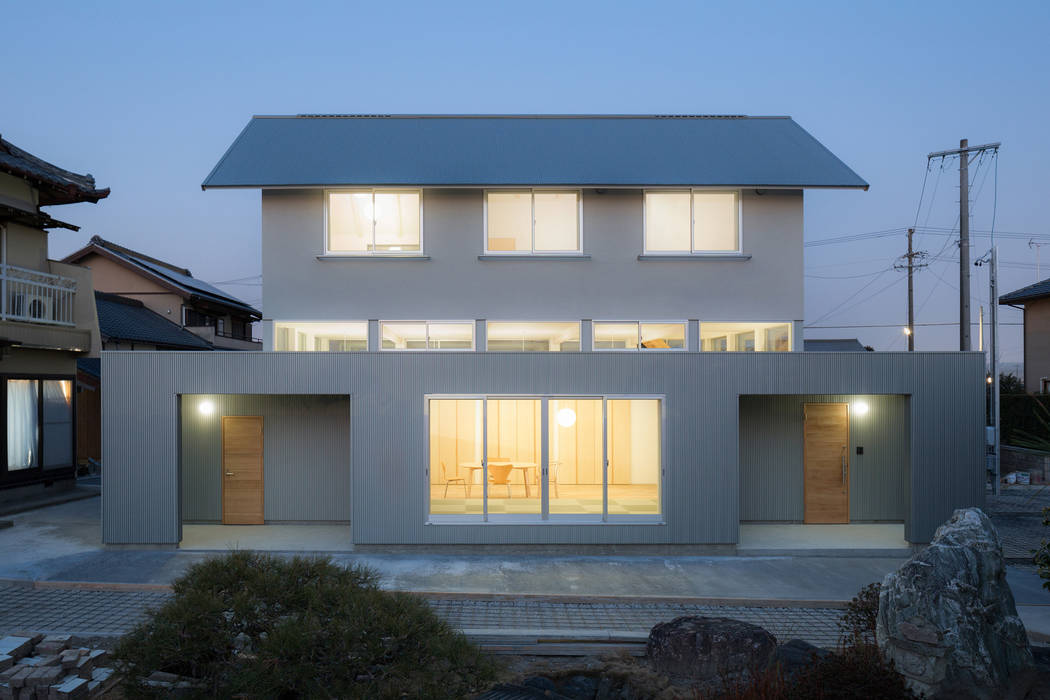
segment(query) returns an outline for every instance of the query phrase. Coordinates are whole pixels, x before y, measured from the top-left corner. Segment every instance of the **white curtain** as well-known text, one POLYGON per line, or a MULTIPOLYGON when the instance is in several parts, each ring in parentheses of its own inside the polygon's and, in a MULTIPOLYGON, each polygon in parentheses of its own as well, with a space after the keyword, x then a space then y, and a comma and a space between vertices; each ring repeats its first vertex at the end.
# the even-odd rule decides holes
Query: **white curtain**
POLYGON ((39 425, 38 420, 38 380, 14 379, 7 381, 7 446, 9 471, 39 467, 38 440, 39 425))

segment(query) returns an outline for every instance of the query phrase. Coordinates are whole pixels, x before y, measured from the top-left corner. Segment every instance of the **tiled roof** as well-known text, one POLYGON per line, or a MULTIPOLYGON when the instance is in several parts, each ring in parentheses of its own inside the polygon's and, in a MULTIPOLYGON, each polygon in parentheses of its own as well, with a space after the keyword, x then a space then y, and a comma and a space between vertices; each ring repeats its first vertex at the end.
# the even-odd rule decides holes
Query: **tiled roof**
POLYGON ((331 186, 592 186, 597 187, 696 186, 868 188, 866 182, 789 117, 669 115, 302 115, 253 118, 207 177, 202 187, 331 186))
POLYGON ((28 180, 37 188, 40 194, 39 206, 43 206, 81 202, 95 202, 108 196, 110 192, 109 188, 101 189, 96 188, 94 179, 90 174, 82 175, 60 168, 20 149, 4 139, 0 138, 0 171, 28 180))
POLYGON ((181 268, 106 240, 96 235, 92 237, 88 245, 63 259, 63 262, 77 263, 90 253, 103 251, 133 266, 165 280, 187 294, 230 307, 256 318, 261 318, 261 312, 237 298, 201 280, 194 278, 188 269, 181 268))
POLYGON ((95 292, 100 334, 106 339, 153 344, 167 348, 174 348, 196 350, 212 350, 212 346, 203 339, 144 306, 141 301, 111 294, 95 292))
POLYGON ((1001 296, 999 299, 999 304, 1016 304, 1042 298, 1050 297, 1050 278, 1049 278, 1036 283, 1001 296))

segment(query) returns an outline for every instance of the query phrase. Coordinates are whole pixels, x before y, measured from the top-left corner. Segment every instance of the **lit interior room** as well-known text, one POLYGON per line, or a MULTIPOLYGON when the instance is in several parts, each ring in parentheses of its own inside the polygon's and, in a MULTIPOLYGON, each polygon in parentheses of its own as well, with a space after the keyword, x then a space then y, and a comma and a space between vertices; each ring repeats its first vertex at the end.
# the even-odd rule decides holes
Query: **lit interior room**
POLYGON ((620 516, 659 516, 660 512, 661 426, 659 399, 545 398, 433 398, 429 400, 430 515, 435 516, 479 516, 486 512, 491 519, 504 514, 542 518, 542 492, 548 492, 549 518, 581 516, 596 519, 620 516), (541 437, 542 404, 547 401, 549 426, 547 472, 544 476, 541 437), (608 470, 602 468, 603 452, 608 454, 608 470), (607 430, 602 432, 604 400, 607 430), (488 500, 485 508, 486 479, 488 500))
POLYGON ((792 324, 784 322, 766 323, 747 322, 735 323, 714 323, 700 322, 700 330, 701 350, 711 352, 727 351, 734 352, 782 352, 791 351, 793 347, 792 324))
POLYGON ((333 323, 309 322, 285 323, 274 323, 275 351, 325 351, 332 352, 363 351, 367 349, 367 322, 333 323))
POLYGON ((522 352, 551 352, 580 351, 580 324, 576 322, 553 322, 549 323, 529 322, 487 322, 487 351, 522 352))

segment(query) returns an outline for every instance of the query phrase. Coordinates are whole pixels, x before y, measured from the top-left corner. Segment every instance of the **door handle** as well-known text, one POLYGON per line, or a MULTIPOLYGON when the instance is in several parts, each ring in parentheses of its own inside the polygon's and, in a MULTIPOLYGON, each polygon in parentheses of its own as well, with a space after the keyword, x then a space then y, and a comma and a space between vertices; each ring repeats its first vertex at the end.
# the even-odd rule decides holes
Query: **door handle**
POLYGON ((224 475, 229 476, 234 476, 234 472, 228 472, 230 471, 224 473, 226 474, 224 475))

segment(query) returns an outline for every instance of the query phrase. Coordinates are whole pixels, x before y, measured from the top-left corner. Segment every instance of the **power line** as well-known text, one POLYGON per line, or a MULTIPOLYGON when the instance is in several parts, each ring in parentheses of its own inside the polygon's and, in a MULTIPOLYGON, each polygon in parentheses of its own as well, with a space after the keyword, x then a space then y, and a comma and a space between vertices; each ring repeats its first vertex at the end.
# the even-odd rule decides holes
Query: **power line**
MULTIPOLYGON (((886 324, 859 324, 837 325, 805 326, 808 329, 839 329, 862 328, 904 328, 905 326, 900 323, 890 323, 886 324)), ((950 321, 946 322, 938 322, 916 323, 914 325, 919 327, 926 326, 958 326, 958 321, 950 321)), ((999 325, 1024 326, 1023 322, 1000 322, 999 325)), ((971 325, 977 325, 978 321, 971 321, 971 325)))

